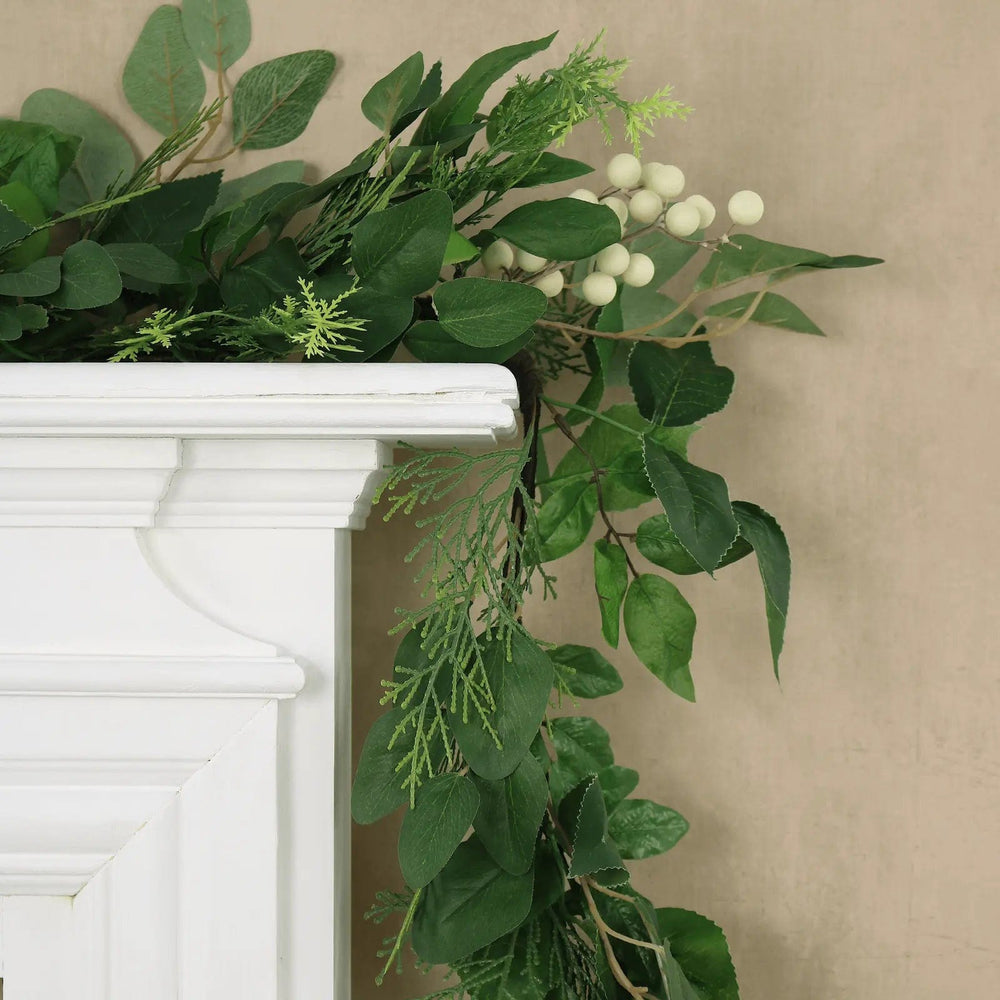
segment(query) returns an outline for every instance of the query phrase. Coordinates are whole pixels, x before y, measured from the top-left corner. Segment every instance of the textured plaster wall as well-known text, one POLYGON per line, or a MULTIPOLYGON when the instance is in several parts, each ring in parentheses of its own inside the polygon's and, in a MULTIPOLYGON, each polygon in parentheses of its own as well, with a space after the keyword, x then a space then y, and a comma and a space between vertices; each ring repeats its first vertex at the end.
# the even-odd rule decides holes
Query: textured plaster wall
MULTIPOLYGON (((335 168, 371 137, 357 107, 367 85, 417 48, 442 59, 450 79, 483 49, 560 29, 553 56, 607 23, 610 48, 636 58, 628 86, 641 93, 669 80, 697 112, 687 125, 664 125, 648 154, 683 166, 696 189, 723 203, 734 188, 753 187, 768 203, 764 236, 832 251, 873 253, 889 258, 883 269, 807 279, 794 294, 831 337, 827 340, 751 331, 718 351, 739 372, 733 404, 696 437, 694 459, 727 475, 734 494, 757 500, 780 516, 794 549, 795 575, 782 687, 770 679, 760 590, 751 561, 686 588, 700 621, 694 668, 699 700, 692 706, 669 695, 627 654, 618 655, 627 690, 594 710, 612 731, 619 761, 643 772, 640 794, 670 803, 691 819, 692 832, 668 857, 639 864, 636 882, 659 901, 708 911, 727 928, 747 1000, 930 1000, 1000 996, 1000 769, 998 633, 998 367, 997 186, 1000 7, 990 0, 700 0, 482 4, 255 0, 255 47, 245 64, 304 47, 327 46, 342 60, 334 84, 306 137, 282 152, 335 168)), ((14 113, 31 89, 57 85, 89 98, 126 125, 147 149, 152 138, 124 105, 117 82, 125 56, 152 4, 104 0, 7 0, 0 40, 4 113, 14 113)), ((405 526, 374 523, 356 545, 355 717, 359 746, 394 645, 383 635, 394 606, 413 599, 398 557, 411 537, 405 526)), ((355 838, 356 996, 370 997, 378 933, 359 919, 373 891, 395 879, 395 832, 388 822, 355 838)), ((560 605, 530 608, 531 624, 549 639, 600 642, 586 554, 559 564, 560 605)), ((410 976, 383 988, 385 1000, 415 995, 421 984, 410 976)), ((603 158, 596 135, 574 139, 572 153, 603 158)))

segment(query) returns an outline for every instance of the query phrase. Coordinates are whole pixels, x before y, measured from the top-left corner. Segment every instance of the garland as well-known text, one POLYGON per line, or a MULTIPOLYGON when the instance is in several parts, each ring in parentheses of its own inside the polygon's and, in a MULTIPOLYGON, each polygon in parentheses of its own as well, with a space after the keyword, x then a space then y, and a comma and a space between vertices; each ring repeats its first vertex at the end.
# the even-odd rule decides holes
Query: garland
POLYGON ((230 89, 226 73, 250 46, 250 16, 244 0, 188 0, 153 11, 126 62, 122 87, 133 110, 165 138, 141 163, 117 126, 76 96, 46 88, 27 97, 18 120, 0 121, 0 360, 382 362, 404 349, 420 361, 505 363, 518 378, 522 418, 522 444, 483 455, 419 450, 393 469, 382 492, 387 518, 417 512, 420 606, 399 611, 400 642, 384 691, 384 713, 366 736, 353 791, 353 818, 369 824, 405 807, 399 839, 402 890, 382 893, 368 916, 390 924, 385 973, 411 948, 421 965, 449 965, 451 985, 431 996, 484 1000, 735 1000, 738 985, 723 932, 703 915, 653 904, 631 886, 627 862, 667 852, 689 828, 677 811, 633 795, 639 774, 614 760, 608 735, 594 719, 574 713, 580 700, 612 695, 623 687, 617 669, 596 648, 543 642, 522 617, 528 594, 557 592, 549 565, 586 543, 594 531, 594 609, 608 647, 627 642, 639 660, 676 695, 694 700, 691 657, 696 615, 674 581, 754 556, 759 566, 775 673, 783 642, 791 576, 788 546, 776 519, 754 503, 731 500, 723 477, 688 461, 687 443, 701 421, 727 405, 735 375, 714 361, 710 343, 757 323, 814 335, 822 331, 774 287, 799 276, 878 263, 870 257, 833 256, 734 232, 761 220, 764 202, 751 190, 732 195, 725 229, 707 198, 688 195, 680 168, 637 159, 655 121, 688 112, 667 88, 636 102, 618 90, 627 60, 606 57, 598 39, 538 76, 518 75, 495 107, 480 109, 489 87, 551 44, 554 35, 488 52, 443 90, 441 66, 416 53, 374 84, 361 103, 376 136, 351 162, 315 184, 305 181, 302 161, 282 161, 225 181, 216 165, 237 151, 276 148, 301 135, 331 81, 336 58, 320 49, 295 53, 248 68, 230 89), (593 168, 555 152, 575 127, 593 120, 610 141, 620 132, 635 150, 611 158, 603 182, 504 210, 508 193, 583 178, 593 168), (560 374, 588 376, 579 398, 559 398, 560 374), (620 529, 616 515, 638 507, 650 510, 635 532, 620 529), (632 401, 605 405, 607 391, 627 385, 632 401), (564 440, 565 455, 550 468, 552 438, 564 440), (218 92, 209 100, 204 65, 218 92))

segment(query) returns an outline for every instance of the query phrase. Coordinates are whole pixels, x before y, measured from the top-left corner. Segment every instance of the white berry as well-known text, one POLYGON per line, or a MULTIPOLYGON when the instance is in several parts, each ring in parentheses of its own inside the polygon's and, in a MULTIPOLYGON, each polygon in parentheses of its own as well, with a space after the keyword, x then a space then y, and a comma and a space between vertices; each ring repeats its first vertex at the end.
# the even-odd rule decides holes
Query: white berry
POLYGON ((625 189, 636 186, 639 182, 642 171, 642 166, 639 160, 633 155, 629 153, 622 153, 613 157, 609 162, 607 168, 607 175, 610 182, 614 187, 625 189))
POLYGON ((564 276, 562 271, 557 270, 536 279, 531 283, 537 288, 543 292, 548 298, 552 298, 559 294, 563 289, 564 285, 564 276))
POLYGON ((668 209, 665 218, 665 226, 668 232, 677 237, 685 238, 697 231, 701 223, 701 217, 697 208, 686 202, 677 202, 668 209))
POLYGON ((535 273, 543 268, 548 262, 546 258, 535 255, 520 249, 516 253, 517 266, 527 273, 535 273))
POLYGON ((583 188, 578 188, 569 194, 567 197, 595 204, 597 204, 599 200, 597 195, 589 189, 583 188))
POLYGON ((510 244, 503 240, 497 240, 488 246, 482 254, 482 263, 487 272, 495 272, 512 267, 514 262, 514 252, 510 244))
POLYGON ((615 196, 610 196, 601 200, 601 203, 614 211, 618 218, 623 232, 628 219, 628 207, 623 200, 615 196))
POLYGON ((611 302, 617 294, 617 284, 614 278, 610 275, 595 271, 587 276, 583 281, 580 289, 582 298, 590 304, 597 306, 604 306, 611 302))
POLYGON ((628 265, 622 275, 623 282, 632 287, 642 287, 650 283, 654 276, 655 270, 653 261, 645 254, 636 252, 631 254, 628 265))
POLYGON ((613 277, 621 275, 628 267, 630 256, 628 249, 622 243, 615 243, 601 250, 594 259, 596 270, 613 277))
POLYGON ((759 194, 750 190, 742 190, 735 193, 730 199, 728 205, 728 210, 730 217, 734 224, 744 226, 751 226, 760 221, 764 212, 764 203, 759 194))
POLYGON ((674 199, 683 191, 685 184, 685 178, 683 173, 677 166, 653 162, 645 165, 642 171, 641 180, 644 187, 660 196, 664 200, 674 199))
POLYGON ((642 189, 632 196, 629 203, 629 211, 634 221, 645 224, 653 222, 663 213, 663 202, 659 195, 649 189, 642 189))
POLYGON ((711 225, 716 216, 716 211, 715 207, 710 200, 699 194, 690 195, 686 200, 687 203, 695 207, 699 213, 700 219, 700 228, 705 229, 711 225))

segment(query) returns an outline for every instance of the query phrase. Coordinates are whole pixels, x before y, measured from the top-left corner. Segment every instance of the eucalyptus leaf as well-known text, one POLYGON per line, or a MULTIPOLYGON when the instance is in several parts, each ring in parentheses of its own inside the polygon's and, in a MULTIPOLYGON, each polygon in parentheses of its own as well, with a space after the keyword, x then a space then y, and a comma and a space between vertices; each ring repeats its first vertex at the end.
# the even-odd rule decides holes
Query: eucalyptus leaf
POLYGON ((403 344, 419 361, 435 363, 480 363, 499 364, 509 359, 532 340, 533 331, 529 330, 513 341, 494 348, 480 348, 472 347, 457 340, 436 321, 423 321, 413 325, 406 333, 403 344))
POLYGON ((474 837, 460 845, 441 873, 425 888, 415 914, 412 929, 412 945, 418 956, 427 964, 450 964, 486 946, 521 925, 531 908, 534 879, 531 871, 521 874, 510 873, 497 864, 478 839, 474 837))
POLYGON ((757 505, 744 501, 737 501, 732 505, 741 535, 755 551, 765 593, 765 604, 774 670, 777 678, 779 657, 783 646, 790 592, 791 560, 788 545, 781 527, 772 515, 757 505))
POLYGON ((16 308, 17 315, 24 331, 34 331, 46 328, 49 322, 49 315, 43 307, 33 303, 21 303, 16 308))
POLYGON ((470 828, 479 808, 480 798, 476 785, 468 777, 455 773, 444 773, 431 778, 418 790, 414 807, 405 813, 399 835, 398 854, 401 873, 408 886, 415 889, 425 886, 441 871, 450 859, 470 828))
POLYGON ((234 86, 232 98, 234 146, 246 149, 266 149, 284 145, 303 133, 328 86, 336 65, 334 54, 324 50, 308 50, 280 57, 255 66, 245 72, 234 86))
POLYGON ((121 277, 115 262, 102 246, 90 240, 82 240, 70 245, 62 255, 62 279, 59 288, 47 298, 53 306, 69 310, 98 308, 115 301, 122 293, 121 277))
POLYGON ((228 68, 246 52, 251 40, 251 16, 246 0, 182 0, 181 10, 184 33, 196 55, 206 67, 214 71, 228 68))
POLYGON ((690 664, 696 621, 695 612, 674 585, 662 578, 651 574, 642 574, 630 584, 624 606, 624 621, 626 634, 633 649, 640 661, 671 690, 689 701, 695 700, 690 664))
POLYGON ((402 764, 407 751, 413 747, 396 734, 404 722, 404 711, 394 708, 377 719, 368 732, 363 745, 352 790, 351 810, 354 820, 361 824, 372 824, 397 809, 409 800, 409 794, 403 787, 402 764))
POLYGON ((160 134, 169 135, 188 122, 200 109, 206 96, 206 85, 202 69, 186 38, 182 25, 180 8, 170 5, 161 5, 155 9, 146 22, 125 65, 122 82, 125 96, 132 109, 160 134))
POLYGON ((280 184, 302 184, 305 172, 305 162, 301 160, 288 160, 273 163, 244 175, 223 181, 219 189, 218 195, 208 215, 214 217, 259 194, 280 184))
POLYGON ((474 711, 464 718, 461 707, 448 716, 461 751, 476 775, 489 780, 501 779, 511 773, 526 755, 545 713, 554 678, 553 666, 548 657, 533 640, 517 631, 510 635, 510 659, 506 640, 492 635, 483 636, 479 640, 485 675, 495 707, 489 721, 497 736, 486 730, 474 711))
POLYGON ((523 874, 531 868, 535 851, 536 839, 548 801, 548 789, 543 768, 532 754, 527 754, 511 774, 501 779, 490 781, 477 777, 472 778, 479 793, 479 808, 474 823, 476 834, 496 862, 507 871, 516 874, 523 874))
POLYGON ((556 261, 576 261, 592 255, 621 239, 621 227, 619 219, 611 209, 604 205, 594 204, 573 198, 562 198, 553 200, 532 202, 515 209, 490 227, 493 234, 528 252, 556 261))
POLYGON ((671 849, 688 832, 689 823, 676 811, 647 799, 626 799, 617 806, 609 817, 609 832, 625 859, 642 859, 655 856, 671 849))
POLYGON ((628 584, 627 558, 623 548, 607 539, 599 539, 594 546, 594 577, 602 625, 602 634, 610 646, 617 647, 619 643, 621 611, 628 584))
POLYGON ((361 110, 365 117, 384 133, 391 134, 392 129, 411 106, 419 93, 423 77, 423 53, 417 52, 410 56, 388 74, 376 82, 366 94, 361 103, 361 110))
POLYGON ((0 272, 0 295, 27 298, 49 295, 58 289, 61 279, 61 257, 47 256, 38 259, 19 271, 0 272))
POLYGON ((712 574, 734 542, 739 532, 725 481, 717 474, 698 467, 648 437, 643 442, 646 469, 654 489, 663 506, 671 528, 684 548, 705 572, 712 574))
MULTIPOLYGON (((823 336, 823 331, 796 305, 788 299, 774 293, 766 292, 750 313, 750 320, 755 323, 808 334, 823 336)), ((752 292, 712 304, 704 310, 707 315, 735 318, 742 317, 753 305, 757 294, 752 292)))
POLYGON ((504 282, 475 277, 465 277, 443 283, 434 290, 433 301, 441 326, 458 340, 471 346, 483 348, 495 347, 511 342, 525 333, 544 314, 548 301, 540 289, 517 282, 504 282))
POLYGON ((594 698, 610 695, 622 689, 623 683, 620 675, 613 665, 597 651, 590 647, 573 644, 565 644, 550 649, 548 654, 554 665, 558 676, 569 693, 575 697, 594 698))
POLYGON ((15 306, 0 303, 0 342, 12 342, 22 337, 23 327, 15 306))

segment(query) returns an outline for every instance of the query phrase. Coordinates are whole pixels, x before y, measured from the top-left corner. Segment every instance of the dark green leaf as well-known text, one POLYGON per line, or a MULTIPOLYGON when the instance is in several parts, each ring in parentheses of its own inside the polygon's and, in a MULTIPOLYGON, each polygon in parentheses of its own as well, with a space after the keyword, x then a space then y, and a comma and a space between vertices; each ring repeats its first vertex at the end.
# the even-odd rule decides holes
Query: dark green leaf
POLYGON ((60 162, 59 149, 54 138, 46 137, 35 144, 19 162, 10 174, 10 180, 22 183, 35 193, 45 209, 46 214, 54 212, 59 201, 60 182, 75 153, 79 140, 73 139, 72 153, 64 167, 60 162))
POLYGON ((48 326, 49 318, 47 311, 39 305, 31 303, 21 303, 16 308, 17 316, 24 330, 31 331, 43 329, 48 326))
POLYGON ((60 257, 42 257, 20 270, 0 274, 0 295, 14 296, 27 298, 48 295, 58 289, 61 279, 60 257))
POLYGON ((187 39, 199 59, 212 71, 230 67, 247 51, 251 38, 251 17, 246 0, 182 0, 182 24, 187 39))
POLYGON ((326 50, 308 50, 273 59, 248 69, 235 85, 232 96, 234 145, 247 149, 263 149, 281 146, 298 137, 305 130, 316 107, 328 88, 336 63, 334 55, 326 50))
POLYGON ((531 328, 532 324, 544 314, 547 304, 546 296, 537 288, 517 282, 502 282, 484 278, 466 277, 442 283, 434 292, 433 299, 441 326, 459 341, 475 347, 494 347, 511 342, 531 328))
POLYGON ((665 348, 653 342, 639 342, 631 351, 628 364, 629 382, 640 412, 648 421, 665 426, 682 426, 691 424, 725 407, 732 391, 734 375, 731 369, 715 364, 708 344, 703 342, 690 344, 680 348, 665 348))
POLYGON ((588 775, 595 774, 614 763, 613 755, 608 734, 596 720, 588 717, 569 716, 550 719, 548 726, 549 736, 558 756, 551 769, 550 784, 554 801, 558 801, 572 788, 588 775))
POLYGON ((682 838, 689 828, 688 822, 678 812, 646 799, 626 799, 617 806, 609 817, 609 832, 625 859, 642 859, 652 857, 669 850, 682 838))
POLYGON ((119 270, 105 249, 94 241, 84 240, 69 245, 62 257, 62 280, 58 289, 47 298, 53 306, 66 309, 86 309, 97 308, 114 301, 121 295, 122 285, 119 270))
MULTIPOLYGON (((653 563, 679 575, 690 575, 703 572, 702 568, 686 550, 670 526, 668 516, 660 514, 649 518, 642 522, 637 529, 636 544, 639 552, 653 563)), ((742 559, 753 550, 743 537, 737 537, 715 568, 721 568, 742 559)))
POLYGON ((637 237, 630 245, 630 251, 644 253, 654 262, 655 277, 651 287, 659 287, 676 274, 697 254, 699 247, 695 242, 686 243, 676 239, 661 230, 655 230, 637 237))
POLYGON ((475 348, 456 340, 437 321, 424 321, 416 324, 407 331, 403 343, 418 360, 425 362, 456 363, 503 363, 533 339, 533 331, 529 330, 515 340, 495 348, 475 348))
POLYGON ((602 634, 610 646, 617 647, 619 641, 621 610, 628 583, 627 559, 624 549, 608 540, 601 539, 594 543, 594 577, 602 625, 602 634))
POLYGON ((604 396, 606 386, 603 373, 599 363, 576 401, 575 406, 581 408, 568 410, 564 415, 566 422, 572 425, 584 422, 591 418, 584 410, 596 411, 599 407, 604 396))
POLYGON ((563 486, 551 495, 542 505, 538 512, 537 529, 541 560, 545 562, 552 561, 568 554, 584 543, 593 525, 597 509, 597 497, 595 487, 584 479, 578 479, 563 486))
POLYGON ((428 964, 450 964, 484 947, 523 923, 532 905, 533 873, 513 874, 506 871, 495 862, 476 837, 460 845, 444 869, 425 889, 413 920, 412 944, 419 957, 428 964))
POLYGON ((290 160, 272 163, 248 174, 224 181, 221 185, 215 202, 210 211, 210 217, 214 217, 279 184, 301 184, 304 178, 305 164, 303 160, 290 160))
POLYGON ((423 76, 423 54, 417 51, 388 74, 373 85, 362 100, 361 107, 363 115, 384 133, 390 133, 399 120, 410 108, 420 89, 423 76))
POLYGON ((144 243, 110 243, 103 246, 122 273, 155 284, 171 284, 182 283, 187 280, 187 273, 175 260, 153 245, 144 243))
POLYGON ((414 296, 429 289, 438 279, 453 226, 453 212, 450 199, 443 192, 431 190, 381 212, 368 215, 356 226, 351 245, 351 254, 355 270, 363 283, 374 290, 397 296, 414 296))
POLYGON ((104 235, 106 242, 131 243, 152 243, 169 254, 178 253, 188 235, 199 227, 218 195, 221 171, 165 183, 155 190, 131 201, 120 210, 104 235))
POLYGON ((463 719, 462 709, 450 714, 450 721, 461 751, 474 772, 481 777, 494 781, 510 774, 525 756, 544 716, 554 679, 553 666, 547 655, 527 636, 514 632, 510 638, 511 657, 508 661, 506 641, 485 635, 479 639, 485 672, 495 706, 489 718, 500 742, 484 728, 476 713, 470 709, 468 719, 463 719))
MULTIPOLYGON (((824 336, 823 331, 791 301, 779 295, 769 292, 765 293, 750 315, 751 321, 755 323, 815 335, 824 336)), ((756 297, 756 293, 751 292, 721 302, 715 303, 705 309, 706 315, 740 318, 752 305, 756 297)))
POLYGON ((402 767, 405 755, 412 749, 412 742, 398 736, 390 749, 390 745, 406 714, 400 709, 394 709, 382 715, 373 725, 366 736, 360 757, 352 791, 351 809, 354 820, 361 824, 371 824, 389 814, 409 800, 409 794, 403 787, 404 776, 402 767))
POLYGON ((732 506, 742 537, 754 548, 765 593, 765 603, 769 635, 775 674, 778 675, 778 663, 783 644, 790 592, 791 559, 788 545, 782 530, 773 516, 755 504, 738 500, 732 506))
POLYGON ((22 241, 31 235, 34 227, 26 222, 7 204, 0 198, 0 251, 6 250, 10 246, 22 241))
POLYGON ((289 294, 294 295, 299 291, 298 278, 308 276, 309 270, 299 254, 294 242, 289 236, 268 246, 225 273, 220 284, 220 292, 225 303, 229 308, 247 315, 260 312, 277 299, 289 294))
POLYGON ((586 778, 565 797, 559 807, 560 821, 568 833, 572 845, 568 877, 573 878, 591 875, 605 885, 620 885, 628 880, 628 873, 623 864, 622 857, 609 834, 608 817, 599 780, 594 774, 586 778))
POLYGON ((818 266, 833 259, 824 254, 804 249, 773 243, 741 233, 733 242, 722 245, 716 253, 711 254, 708 263, 694 283, 693 291, 701 291, 722 286, 755 275, 800 265, 818 266))
POLYGON ((661 324, 648 331, 651 338, 682 337, 689 333, 697 321, 695 315, 685 310, 663 325, 662 320, 676 310, 678 305, 673 299, 655 290, 651 285, 635 289, 624 284, 619 293, 621 313, 621 330, 630 330, 649 327, 653 323, 661 324))
POLYGON ((515 66, 532 55, 547 48, 555 36, 555 32, 545 38, 504 47, 493 51, 477 59, 469 68, 427 111, 417 133, 415 141, 422 144, 432 143, 439 138, 447 126, 471 122, 489 87, 515 66))
POLYGON ((275 207, 290 195, 303 190, 305 186, 301 182, 280 181, 250 196, 221 217, 213 206, 212 212, 213 224, 210 237, 206 237, 205 242, 212 254, 229 251, 229 261, 235 261, 244 252, 254 238, 264 230, 275 207))
POLYGON ((804 265, 803 268, 816 269, 837 269, 869 267, 884 263, 884 259, 851 254, 836 256, 826 256, 821 260, 804 265))
POLYGON ((696 1000, 740 1000, 737 978, 725 936, 720 927, 707 918, 692 911, 675 908, 657 908, 656 913, 659 932, 668 942, 670 953, 693 988, 696 1000))
POLYGON ((618 672, 612 664, 597 651, 587 646, 569 644, 556 647, 548 652, 556 668, 557 674, 571 695, 586 698, 595 698, 615 693, 622 688, 623 682, 618 672))
POLYGON ((689 701, 695 700, 690 664, 696 621, 695 612, 673 584, 655 575, 642 574, 630 584, 624 606, 624 622, 627 637, 639 660, 670 689, 689 701))
POLYGON ((23 330, 22 323, 15 306, 0 303, 0 342, 10 342, 19 339, 22 335, 23 330))
POLYGON ((122 81, 126 99, 135 112, 159 133, 168 135, 187 123, 201 108, 206 92, 203 71, 185 36, 182 26, 180 9, 171 5, 160 5, 148 18, 126 63, 122 81))
POLYGON ((591 173, 594 168, 588 164, 581 161, 562 156, 549 152, 543 152, 529 172, 520 179, 514 187, 525 188, 566 181, 591 173))
POLYGON ((437 60, 426 74, 414 99, 404 113, 397 121, 392 131, 393 136, 397 135, 408 127, 427 108, 438 99, 441 93, 442 79, 442 63, 437 60))
POLYGON ((492 233, 529 252, 547 258, 560 261, 573 261, 586 258, 621 239, 621 227, 618 218, 609 207, 572 198, 562 198, 548 201, 538 201, 519 207, 491 226, 492 233))
POLYGON ((600 770, 598 774, 607 809, 610 813, 635 790, 639 781, 639 773, 634 769, 612 764, 600 770))
POLYGON ((726 483, 719 475, 694 465, 647 437, 644 444, 645 466, 651 482, 669 520, 670 527, 686 550, 705 571, 712 574, 736 539, 739 529, 733 513, 726 483))
POLYGON ((474 822, 476 833, 495 861, 506 870, 515 874, 525 873, 531 868, 537 835, 548 800, 548 789, 543 768, 532 755, 528 753, 509 776, 495 781, 473 778, 480 795, 479 809, 474 822))
POLYGON ((136 158, 129 140, 113 122, 86 102, 64 91, 52 88, 46 88, 33 92, 21 106, 21 120, 47 124, 67 134, 79 137, 82 141, 73 165, 82 183, 89 201, 98 201, 117 180, 131 176, 136 164, 136 158))
POLYGON ((435 776, 425 783, 417 793, 414 807, 405 814, 400 830, 398 848, 400 870, 408 886, 415 889, 425 886, 445 867, 472 824, 480 804, 480 797, 475 784, 468 777, 455 773, 446 773, 435 776))

